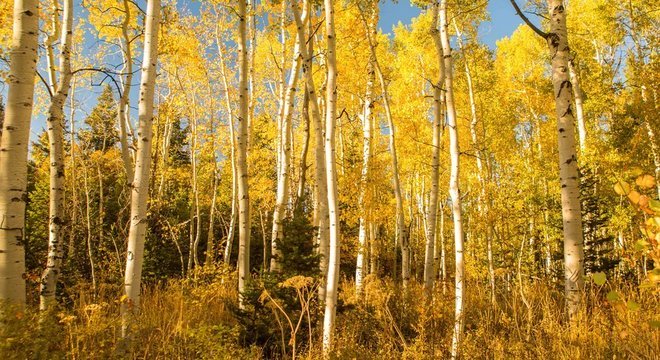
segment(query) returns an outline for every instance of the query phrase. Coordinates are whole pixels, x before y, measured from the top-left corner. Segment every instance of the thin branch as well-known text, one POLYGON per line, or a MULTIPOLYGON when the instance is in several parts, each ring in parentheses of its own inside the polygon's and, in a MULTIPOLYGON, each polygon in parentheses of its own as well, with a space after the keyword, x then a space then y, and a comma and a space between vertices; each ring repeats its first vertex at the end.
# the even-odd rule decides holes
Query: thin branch
POLYGON ((535 32, 540 36, 545 39, 547 39, 548 35, 548 34, 544 32, 534 25, 523 13, 515 1, 516 0, 510 0, 511 3, 516 11, 517 15, 535 32))
POLYGON ((45 86, 51 98, 53 97, 53 94, 50 88, 50 87, 45 79, 41 74, 39 71, 35 71, 38 76, 41 80, 45 86))

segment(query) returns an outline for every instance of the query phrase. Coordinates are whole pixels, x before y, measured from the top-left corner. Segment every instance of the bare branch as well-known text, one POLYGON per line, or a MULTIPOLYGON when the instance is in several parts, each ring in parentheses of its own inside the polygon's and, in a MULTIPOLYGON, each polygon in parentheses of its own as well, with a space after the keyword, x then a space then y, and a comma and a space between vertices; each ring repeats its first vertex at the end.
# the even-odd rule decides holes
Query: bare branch
POLYGON ((548 34, 544 32, 534 25, 523 13, 515 1, 516 0, 510 0, 511 3, 516 11, 517 15, 535 32, 540 36, 545 39, 548 37, 548 34))

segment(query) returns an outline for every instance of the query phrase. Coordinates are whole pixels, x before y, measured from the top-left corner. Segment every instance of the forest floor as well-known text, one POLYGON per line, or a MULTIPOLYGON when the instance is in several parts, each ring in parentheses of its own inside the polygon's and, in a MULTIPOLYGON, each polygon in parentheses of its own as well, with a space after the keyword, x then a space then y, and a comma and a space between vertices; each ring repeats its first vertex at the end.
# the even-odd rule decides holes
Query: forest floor
MULTIPOLYGON (((31 311, 10 311, 0 331, 0 359, 102 359, 123 358, 146 359, 266 359, 290 358, 317 359, 321 356, 320 346, 322 315, 316 300, 316 280, 299 276, 284 281, 256 280, 246 296, 246 310, 237 308, 236 275, 230 268, 201 269, 187 279, 146 286, 143 291, 141 311, 131 321, 131 342, 122 341, 120 307, 123 298, 117 297, 118 288, 100 286, 95 297, 84 284, 69 290, 69 301, 50 317, 31 311)), ((539 281, 527 280, 522 286, 516 282, 500 285, 505 292, 497 294, 497 305, 491 304, 488 283, 470 279, 466 285, 464 334, 460 351, 463 359, 657 359, 660 353, 660 331, 658 327, 658 295, 646 289, 590 284, 584 298, 584 310, 572 325, 565 317, 561 292, 539 281)), ((421 285, 412 282, 406 291, 371 275, 365 279, 365 289, 362 296, 356 296, 354 284, 342 281, 332 359, 449 359, 453 324, 454 300, 450 283, 445 292, 441 284, 436 287, 432 302, 427 302, 421 285)))

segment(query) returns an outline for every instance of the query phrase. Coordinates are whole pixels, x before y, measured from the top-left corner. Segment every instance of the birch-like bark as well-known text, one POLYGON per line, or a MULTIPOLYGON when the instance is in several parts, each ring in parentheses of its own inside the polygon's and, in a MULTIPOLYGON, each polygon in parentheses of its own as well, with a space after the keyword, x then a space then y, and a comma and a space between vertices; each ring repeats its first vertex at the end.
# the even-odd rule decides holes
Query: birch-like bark
POLYGON ((118 102, 117 120, 119 124, 120 134, 120 141, 121 155, 126 175, 126 184, 130 185, 132 183, 134 174, 133 160, 128 139, 128 130, 130 122, 129 109, 131 85, 133 74, 133 62, 131 46, 131 41, 128 30, 131 19, 131 12, 129 4, 129 0, 123 0, 123 5, 124 17, 121 29, 122 34, 121 43, 121 48, 124 64, 121 77, 120 78, 122 86, 122 92, 118 102))
MULTIPOLYGON (((307 171, 309 167, 307 160, 309 150, 309 146, 311 137, 310 130, 311 121, 310 116, 310 99, 307 82, 305 78, 305 85, 302 109, 302 117, 304 125, 303 129, 304 133, 303 147, 302 147, 300 163, 300 177, 297 194, 296 207, 302 206, 302 201, 305 196, 305 188, 307 184, 307 171)), ((307 1, 305 1, 305 8, 308 14, 307 21, 307 33, 308 33, 306 54, 313 54, 314 49, 313 45, 314 41, 311 35, 313 31, 312 26, 312 20, 313 14, 311 10, 311 4, 307 1)), ((303 54, 303 65, 306 60, 305 54, 303 54)))
POLYGON ((652 126, 648 119, 645 119, 644 123, 646 128, 649 139, 651 146, 651 151, 654 163, 655 169, 655 175, 657 190, 657 195, 660 200, 660 146, 658 146, 658 140, 656 136, 652 126))
MULTIPOLYGON (((278 178, 276 200, 273 216, 273 221, 271 237, 271 255, 270 270, 276 272, 280 271, 280 263, 282 255, 281 251, 276 247, 278 242, 283 241, 284 237, 283 226, 282 222, 285 216, 286 208, 289 198, 289 190, 292 144, 292 116, 295 106, 295 98, 302 57, 301 48, 304 47, 304 43, 298 39, 295 42, 289 77, 285 90, 284 99, 285 101, 281 104, 284 108, 280 110, 281 117, 279 121, 281 125, 279 130, 280 148, 279 147, 280 154, 278 158, 278 178)), ((307 13, 304 11, 302 17, 303 25, 306 21, 307 13)))
POLYGON ((247 144, 248 152, 252 139, 252 134, 254 115, 255 102, 254 101, 254 74, 256 50, 257 44, 256 40, 257 38, 256 17, 257 0, 248 0, 247 4, 248 10, 248 30, 250 39, 249 43, 248 58, 249 56, 248 65, 248 133, 247 144))
POLYGON ((574 59, 569 57, 568 62, 568 67, 570 79, 572 86, 576 109, 575 120, 577 121, 579 145, 581 155, 584 155, 587 149, 587 130, 584 115, 584 109, 583 105, 584 101, 584 93, 581 88, 579 76, 575 68, 574 59))
POLYGON ((201 237, 201 227, 202 223, 201 218, 201 214, 199 202, 198 179, 197 158, 198 124, 196 106, 196 95, 193 91, 192 98, 192 102, 191 106, 192 110, 192 119, 191 123, 192 127, 191 136, 191 156, 192 178, 192 188, 194 204, 194 211, 195 213, 194 220, 191 224, 195 225, 193 245, 190 251, 196 268, 200 266, 198 251, 199 244, 201 237))
POLYGON ((34 0, 14 0, 13 15, 13 34, 10 52, 10 63, 9 74, 7 78, 8 90, 2 133, 0 140, 0 300, 21 305, 25 303, 26 292, 25 277, 25 262, 24 237, 27 178, 27 163, 34 90, 34 81, 37 61, 38 33, 38 2, 34 0))
POLYGON ((428 300, 432 294, 433 284, 435 277, 435 256, 436 236, 437 210, 439 187, 439 167, 440 143, 442 136, 442 125, 444 118, 444 96, 443 89, 445 78, 445 71, 442 44, 438 27, 438 12, 436 7, 432 8, 431 35, 434 41, 438 55, 438 61, 439 71, 438 80, 434 87, 434 109, 432 151, 431 188, 427 221, 427 229, 424 271, 424 286, 428 300))
POLYGON ((230 223, 227 236, 227 242, 225 247, 223 261, 229 265, 237 220, 238 204, 237 200, 238 182, 236 159, 236 140, 234 132, 234 116, 232 108, 225 62, 224 55, 222 48, 222 43, 216 27, 216 42, 220 63, 220 67, 224 90, 225 105, 228 118, 230 143, 229 141, 230 151, 230 156, 232 175, 232 190, 230 223))
MULTIPOLYGON (((306 90, 309 97, 309 103, 311 107, 311 113, 314 126, 315 146, 315 206, 318 228, 318 236, 319 250, 321 257, 320 261, 321 283, 319 287, 319 298, 321 302, 325 301, 326 295, 327 273, 330 247, 329 238, 329 221, 328 204, 326 200, 328 197, 328 186, 325 162, 323 122, 321 113, 312 71, 312 61, 313 53, 305 47, 301 47, 304 61, 302 67, 302 71, 306 81, 306 90)), ((304 27, 296 1, 292 1, 292 6, 298 34, 299 41, 304 44, 305 40, 304 27)), ((307 1, 305 2, 308 13, 311 14, 311 4, 307 1)), ((309 35, 309 42, 313 41, 311 32, 309 35)))
POLYGON ((126 301, 122 303, 122 337, 127 338, 130 332, 130 316, 140 310, 140 289, 147 221, 147 210, 150 178, 152 137, 152 127, 154 108, 154 98, 158 49, 158 37, 161 7, 160 0, 148 0, 145 21, 144 50, 141 73, 140 94, 138 109, 139 130, 134 180, 132 184, 130 225, 128 239, 128 244, 124 285, 125 289, 126 301))
POLYGON ((464 236, 463 231, 461 197, 460 199, 459 177, 460 167, 458 130, 453 88, 453 66, 452 53, 449 40, 447 13, 447 0, 441 0, 439 8, 440 34, 445 65, 445 82, 447 117, 447 124, 449 132, 451 165, 449 191, 451 199, 452 213, 454 225, 455 259, 455 304, 454 327, 451 352, 453 360, 459 356, 459 347, 462 335, 463 325, 464 270, 463 249, 464 236))
POLYGON ((551 16, 550 29, 547 39, 552 65, 552 80, 554 91, 558 124, 558 141, 564 244, 565 294, 568 313, 571 318, 578 312, 582 291, 584 287, 583 270, 584 259, 583 250, 583 237, 581 211, 581 205, 579 197, 579 184, 575 140, 574 117, 572 109, 572 84, 569 77, 569 62, 570 52, 567 33, 565 9, 562 0, 548 0, 548 8, 551 16))
MULTIPOLYGON (((355 277, 356 295, 361 296, 363 289, 363 279, 367 246, 367 232, 368 222, 367 218, 368 210, 365 200, 367 190, 369 174, 369 169, 371 161, 372 126, 373 91, 373 87, 375 79, 375 75, 373 54, 371 54, 367 68, 368 78, 365 92, 362 119, 363 135, 363 154, 362 165, 358 198, 359 220, 358 243, 358 251, 356 263, 356 272, 355 277)), ((378 17, 377 9, 370 5, 368 10, 370 14, 368 23, 363 19, 364 30, 372 35, 372 37, 376 35, 376 25, 378 17)))
POLYGON ((494 268, 492 258, 492 236, 491 225, 488 216, 490 209, 489 205, 490 203, 488 196, 483 163, 483 154, 477 133, 478 119, 476 107, 476 102, 472 78, 472 73, 469 65, 468 54, 465 53, 461 33, 455 21, 454 25, 457 35, 457 42, 464 55, 464 63, 469 99, 471 115, 470 132, 473 147, 475 150, 475 154, 477 170, 477 176, 480 187, 479 193, 477 200, 478 215, 477 219, 483 223, 487 228, 486 232, 487 255, 489 284, 491 291, 491 305, 496 306, 494 268))
POLYGON ((239 308, 244 309, 243 297, 242 293, 244 292, 246 283, 250 275, 250 206, 248 186, 248 168, 247 164, 248 142, 248 120, 249 112, 248 105, 249 101, 248 86, 248 71, 246 13, 246 0, 239 0, 238 5, 239 29, 239 35, 238 48, 239 54, 238 58, 239 72, 239 92, 238 139, 237 166, 239 223, 239 233, 238 274, 239 308))
MULTIPOLYGON (((61 264, 64 253, 63 226, 65 222, 64 204, 65 176, 64 149, 64 107, 70 87, 72 75, 71 64, 71 45, 73 24, 73 0, 65 0, 63 8, 63 19, 62 23, 59 60, 60 78, 56 85, 50 87, 55 88, 49 108, 47 123, 47 129, 49 140, 50 175, 49 180, 49 235, 47 264, 41 278, 40 297, 40 311, 52 309, 55 302, 55 295, 58 276, 61 270, 61 264)), ((48 52, 53 51, 53 46, 48 46, 48 52)), ((54 12, 53 17, 59 17, 58 12, 54 12)))
POLYGON ((402 279, 404 288, 407 287, 410 276, 410 248, 407 229, 405 223, 403 204, 403 199, 399 175, 398 160, 396 146, 396 131, 389 103, 389 95, 386 82, 376 54, 376 44, 370 32, 367 32, 367 38, 369 42, 371 54, 380 85, 383 98, 383 103, 389 128, 389 143, 392 161, 393 173, 393 182, 396 204, 396 237, 395 242, 398 242, 401 248, 402 256, 402 279))
POLYGON ((329 247, 327 277, 322 346, 324 357, 328 358, 333 341, 337 303, 340 257, 340 231, 337 182, 337 171, 335 157, 335 127, 337 100, 337 91, 336 80, 337 76, 334 2, 333 0, 324 0, 326 33, 327 39, 327 55, 326 116, 325 151, 325 161, 327 177, 329 225, 329 247))

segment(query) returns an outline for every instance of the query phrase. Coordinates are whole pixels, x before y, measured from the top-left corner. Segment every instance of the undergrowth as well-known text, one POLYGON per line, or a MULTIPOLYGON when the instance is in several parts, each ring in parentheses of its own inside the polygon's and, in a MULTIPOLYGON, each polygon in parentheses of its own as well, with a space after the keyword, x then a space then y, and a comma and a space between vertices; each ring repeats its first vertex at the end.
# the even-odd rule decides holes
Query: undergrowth
MULTIPOLYGON (((146 286, 143 290, 141 311, 132 321, 132 338, 127 347, 121 340, 120 297, 109 290, 95 296, 82 286, 73 291, 71 300, 53 314, 40 314, 33 310, 7 309, 0 331, 0 359, 241 359, 320 358, 322 312, 315 299, 317 283, 312 278, 296 277, 275 284, 253 281, 252 290, 257 295, 245 311, 237 311, 236 273, 225 267, 206 267, 187 279, 146 286)), ((584 299, 585 309, 573 325, 566 321, 561 293, 539 281, 524 285, 512 284, 507 291, 497 294, 497 306, 491 305, 487 284, 468 282, 465 303, 465 326, 461 349, 462 359, 652 359, 660 353, 660 332, 657 327, 658 315, 658 295, 633 287, 612 287, 606 289, 593 285, 587 290, 584 299), (607 299, 607 292, 615 288, 621 300, 607 299)), ((426 302, 422 286, 412 282, 405 291, 390 281, 370 275, 365 280, 364 295, 357 297, 352 282, 342 281, 335 342, 331 356, 336 359, 449 359, 453 320, 453 295, 449 286, 446 292, 438 285, 431 303, 426 302)))

